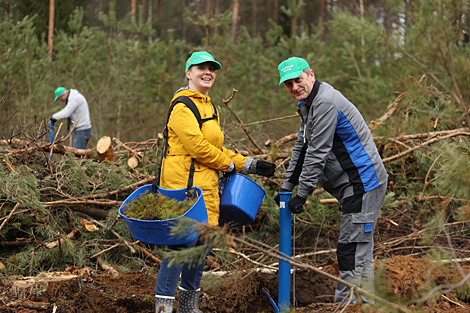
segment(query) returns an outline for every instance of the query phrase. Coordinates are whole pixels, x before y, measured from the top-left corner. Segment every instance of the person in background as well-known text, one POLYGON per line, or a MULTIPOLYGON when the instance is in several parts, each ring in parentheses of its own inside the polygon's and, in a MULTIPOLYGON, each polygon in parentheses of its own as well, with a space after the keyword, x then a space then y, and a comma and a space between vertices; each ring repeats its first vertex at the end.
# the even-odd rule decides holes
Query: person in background
MULTIPOLYGON (((354 284, 374 294, 373 279, 374 273, 373 248, 374 244, 373 237, 374 231, 387 186, 388 176, 369 129, 358 109, 338 91, 328 84, 315 79, 315 75, 306 60, 296 57, 291 57, 279 64, 278 69, 280 77, 279 84, 283 84, 290 95, 298 101, 298 112, 301 118, 300 129, 282 187, 281 192, 291 191, 298 185, 297 195, 287 202, 292 213, 301 213, 308 196, 312 195, 318 183, 339 201, 341 214, 341 226, 337 249, 337 255, 340 279, 354 284)), ((339 302, 349 294, 349 288, 339 282, 335 291, 335 303, 339 302)), ((276 194, 275 199, 279 206, 280 195, 276 194)), ((363 297, 363 302, 374 302, 363 297)), ((354 296, 353 303, 357 303, 354 296)))
POLYGON ((63 87, 58 87, 55 91, 55 97, 54 101, 60 100, 64 102, 66 106, 61 110, 50 117, 51 121, 54 123, 58 120, 68 118, 71 123, 75 123, 78 119, 78 121, 74 131, 73 147, 79 149, 86 149, 86 145, 90 139, 92 127, 89 112, 88 104, 84 96, 75 89, 68 90, 63 87))
MULTIPOLYGON (((234 153, 223 146, 224 134, 220 126, 219 113, 216 108, 211 102, 209 91, 216 80, 216 71, 220 69, 221 65, 212 55, 205 51, 193 52, 187 61, 185 71, 189 86, 178 89, 171 102, 176 101, 167 123, 168 136, 166 153, 163 159, 157 185, 165 189, 180 189, 187 188, 189 178, 193 176, 193 185, 202 188, 208 216, 208 225, 218 225, 219 215, 219 172, 229 175, 236 173, 247 174, 257 174, 268 177, 273 175, 275 170, 275 164, 257 160, 234 153), (174 100, 181 96, 187 97, 196 105, 201 117, 204 121, 201 128, 194 113, 183 103, 174 100)), ((204 267, 205 261, 191 267, 187 265, 172 267, 168 266, 169 261, 164 258, 157 277, 155 292, 155 312, 173 313, 174 294, 181 274, 181 281, 178 293, 178 313, 194 313, 201 312, 198 307, 199 287, 204 267)), ((167 245, 167 251, 178 250, 195 247, 205 243, 197 239, 185 245, 167 245)))

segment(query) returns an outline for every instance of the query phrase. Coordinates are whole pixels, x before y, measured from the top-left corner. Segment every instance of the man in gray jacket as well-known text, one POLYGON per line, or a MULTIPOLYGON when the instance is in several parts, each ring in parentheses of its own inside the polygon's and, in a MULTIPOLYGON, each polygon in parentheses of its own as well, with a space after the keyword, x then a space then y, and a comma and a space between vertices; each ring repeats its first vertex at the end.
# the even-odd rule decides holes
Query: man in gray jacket
POLYGON ((91 136, 91 123, 87 101, 84 96, 74 89, 67 90, 65 87, 58 87, 55 91, 55 101, 60 100, 65 102, 66 106, 61 110, 51 116, 51 121, 55 122, 57 120, 68 118, 73 123, 78 120, 74 133, 73 147, 79 149, 85 149, 88 142, 91 136))
MULTIPOLYGON (((337 249, 337 256, 341 279, 352 283, 372 293, 374 292, 373 281, 374 274, 373 253, 373 233, 386 190, 388 177, 381 158, 374 143, 372 135, 366 123, 357 108, 340 93, 327 83, 317 81, 313 71, 305 59, 293 57, 284 61, 279 65, 280 83, 284 84, 290 95, 298 101, 298 112, 301 118, 301 125, 281 191, 291 191, 298 185, 298 194, 287 203, 292 213, 301 213, 307 198, 313 193, 318 183, 339 201, 341 214, 341 226, 337 249)), ((349 294, 349 288, 338 282, 335 293, 335 303, 340 301, 349 294)), ((362 297, 363 302, 373 302, 373 300, 362 297)), ((279 204, 279 194, 274 198, 279 204)), ((353 303, 357 302, 354 296, 353 303)))

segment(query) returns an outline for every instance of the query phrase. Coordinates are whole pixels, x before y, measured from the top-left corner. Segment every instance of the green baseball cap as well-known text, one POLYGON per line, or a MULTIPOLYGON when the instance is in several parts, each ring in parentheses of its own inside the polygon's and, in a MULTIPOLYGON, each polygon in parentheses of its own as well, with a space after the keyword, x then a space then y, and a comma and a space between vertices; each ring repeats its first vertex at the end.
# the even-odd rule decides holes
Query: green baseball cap
POLYGON ((299 77, 302 73, 304 69, 310 68, 310 67, 306 60, 296 57, 291 57, 284 61, 279 64, 278 69, 280 76, 280 80, 279 84, 280 84, 287 80, 299 77))
POLYGON ((61 93, 62 94, 64 91, 68 90, 64 87, 59 87, 55 90, 54 94, 55 92, 56 98, 55 96, 54 103, 57 100, 61 93))
POLYGON ((197 52, 194 52, 187 61, 186 63, 186 67, 185 71, 187 71, 188 70, 190 66, 198 64, 207 62, 211 62, 215 67, 215 70, 219 70, 221 68, 221 64, 215 60, 213 56, 206 51, 201 51, 197 52))

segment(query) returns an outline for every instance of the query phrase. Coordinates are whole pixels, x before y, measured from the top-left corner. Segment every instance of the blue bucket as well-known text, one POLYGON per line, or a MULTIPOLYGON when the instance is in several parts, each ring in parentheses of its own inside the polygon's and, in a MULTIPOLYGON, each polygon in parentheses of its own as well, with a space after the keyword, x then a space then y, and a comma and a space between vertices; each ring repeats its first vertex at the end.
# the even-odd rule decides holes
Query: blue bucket
MULTIPOLYGON (((188 243, 196 239, 200 232, 196 229, 190 229, 184 234, 179 235, 176 237, 171 235, 171 227, 176 225, 180 218, 189 218, 204 224, 208 223, 208 217, 201 188, 197 187, 192 187, 198 197, 195 203, 186 213, 179 217, 165 220, 140 220, 128 217, 123 214, 127 208, 127 204, 134 200, 139 196, 143 194, 152 192, 152 185, 150 184, 141 187, 134 191, 121 205, 119 209, 119 214, 135 239, 146 243, 162 245, 175 245, 188 243)), ((186 199, 186 189, 172 190, 165 189, 158 187, 158 193, 177 200, 182 201, 186 199)))
POLYGON ((237 173, 228 177, 225 182, 220 204, 220 211, 219 224, 223 225, 227 224, 232 227, 237 227, 249 224, 253 222, 257 214, 261 204, 265 200, 266 193, 259 185, 249 178, 243 175, 237 173))

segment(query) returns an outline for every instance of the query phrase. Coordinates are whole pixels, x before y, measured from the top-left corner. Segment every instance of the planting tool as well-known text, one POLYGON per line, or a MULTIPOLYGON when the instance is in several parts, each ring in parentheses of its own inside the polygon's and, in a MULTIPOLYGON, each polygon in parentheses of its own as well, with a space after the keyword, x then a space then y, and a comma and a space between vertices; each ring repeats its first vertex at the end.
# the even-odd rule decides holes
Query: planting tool
POLYGON ((262 291, 263 293, 267 295, 267 296, 274 308, 276 313, 279 313, 280 311, 279 307, 277 306, 275 302, 271 297, 268 290, 265 288, 263 288, 262 291))
MULTIPOLYGON (((49 139, 49 143, 52 143, 54 139, 55 123, 55 121, 51 119, 50 122, 49 139)), ((52 150, 51 148, 50 156, 50 160, 54 159, 53 158, 53 155, 52 150)))
MULTIPOLYGON (((291 257, 292 220, 292 214, 289 209, 287 203, 292 197, 292 192, 280 192, 280 215, 279 246, 279 250, 281 255, 290 259, 291 257)), ((291 267, 289 263, 279 260, 278 285, 278 305, 272 300, 267 291, 263 289, 263 291, 269 298, 274 307, 276 313, 279 312, 287 312, 290 308, 290 303, 289 299, 290 295, 290 283, 291 267)))

